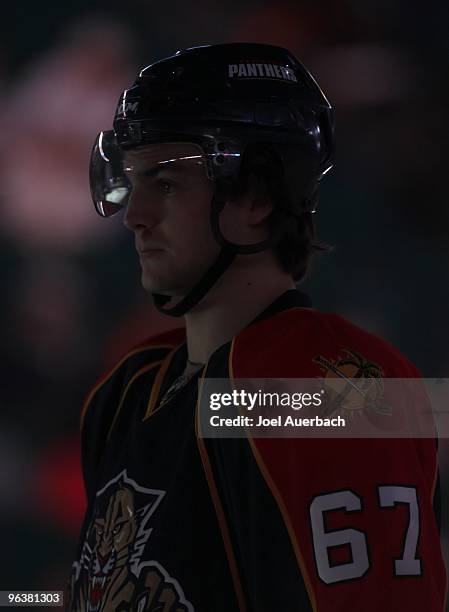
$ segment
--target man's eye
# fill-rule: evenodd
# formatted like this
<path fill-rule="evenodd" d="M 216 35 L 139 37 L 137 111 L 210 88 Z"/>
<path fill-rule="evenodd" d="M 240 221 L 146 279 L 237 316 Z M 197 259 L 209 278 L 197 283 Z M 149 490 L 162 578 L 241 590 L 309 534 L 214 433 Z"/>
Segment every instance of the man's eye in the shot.
<path fill-rule="evenodd" d="M 174 187 L 172 183 L 168 181 L 164 180 L 160 180 L 159 183 L 160 189 L 161 189 L 163 193 L 168 194 L 172 193 L 174 191 Z"/>

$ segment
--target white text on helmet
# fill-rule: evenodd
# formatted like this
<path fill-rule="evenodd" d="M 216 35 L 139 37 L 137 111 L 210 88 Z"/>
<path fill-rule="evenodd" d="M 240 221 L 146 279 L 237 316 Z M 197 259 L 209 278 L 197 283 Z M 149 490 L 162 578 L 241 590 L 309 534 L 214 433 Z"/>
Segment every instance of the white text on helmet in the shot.
<path fill-rule="evenodd" d="M 262 78 L 277 79 L 286 81 L 297 82 L 297 79 L 293 71 L 289 68 L 277 64 L 265 63 L 241 63 L 237 64 L 228 64 L 228 78 Z"/>

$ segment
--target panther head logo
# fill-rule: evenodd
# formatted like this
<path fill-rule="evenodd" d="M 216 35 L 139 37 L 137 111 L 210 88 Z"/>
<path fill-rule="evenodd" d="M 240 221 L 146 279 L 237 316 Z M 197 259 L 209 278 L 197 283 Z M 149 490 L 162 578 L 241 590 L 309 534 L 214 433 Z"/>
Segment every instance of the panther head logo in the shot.
<path fill-rule="evenodd" d="M 92 525 L 95 542 L 92 553 L 90 571 L 92 584 L 90 594 L 91 607 L 94 611 L 96 604 L 103 599 L 105 586 L 107 581 L 117 569 L 123 567 L 127 562 L 130 550 L 133 545 L 138 529 L 145 515 L 145 508 L 141 509 L 136 513 L 134 506 L 134 497 L 132 491 L 123 484 L 120 484 L 118 490 L 110 496 L 104 509 L 96 509 Z"/>
<path fill-rule="evenodd" d="M 93 513 L 83 546 L 80 561 L 74 564 L 73 590 L 78 592 L 78 599 L 84 603 L 79 608 L 87 612 L 114 609 L 114 602 L 119 592 L 122 601 L 131 601 L 139 575 L 141 557 L 152 530 L 148 525 L 150 518 L 165 495 L 165 491 L 143 488 L 129 478 L 124 470 L 97 493 Z"/>

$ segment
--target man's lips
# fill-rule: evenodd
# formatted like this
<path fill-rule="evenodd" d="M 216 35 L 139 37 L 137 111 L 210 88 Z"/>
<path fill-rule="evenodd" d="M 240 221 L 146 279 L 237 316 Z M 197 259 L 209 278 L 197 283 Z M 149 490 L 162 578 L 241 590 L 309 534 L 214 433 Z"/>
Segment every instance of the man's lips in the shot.
<path fill-rule="evenodd" d="M 144 248 L 137 248 L 137 249 L 139 256 L 150 257 L 157 254 L 162 252 L 164 250 L 162 249 L 150 247 L 146 247 Z"/>

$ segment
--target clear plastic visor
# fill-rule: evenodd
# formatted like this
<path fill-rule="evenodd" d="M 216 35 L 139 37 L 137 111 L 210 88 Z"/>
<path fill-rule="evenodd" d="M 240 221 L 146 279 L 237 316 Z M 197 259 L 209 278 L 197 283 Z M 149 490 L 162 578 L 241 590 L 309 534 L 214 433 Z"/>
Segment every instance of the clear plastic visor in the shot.
<path fill-rule="evenodd" d="M 163 175 L 164 170 L 172 169 L 183 170 L 190 176 L 194 170 L 198 174 L 198 167 L 202 168 L 207 178 L 212 178 L 207 161 L 207 157 L 201 147 L 195 143 L 185 143 L 168 142 L 160 144 L 146 145 L 124 152 L 119 145 L 114 130 L 100 132 L 97 137 L 91 155 L 89 176 L 91 196 L 96 210 L 102 217 L 109 217 L 120 211 L 127 205 L 134 181 L 139 177 L 144 177 Z"/>

